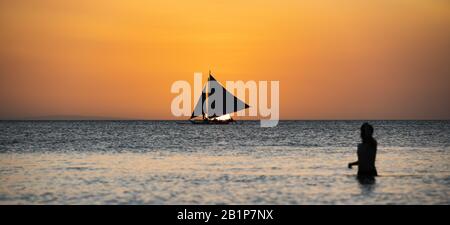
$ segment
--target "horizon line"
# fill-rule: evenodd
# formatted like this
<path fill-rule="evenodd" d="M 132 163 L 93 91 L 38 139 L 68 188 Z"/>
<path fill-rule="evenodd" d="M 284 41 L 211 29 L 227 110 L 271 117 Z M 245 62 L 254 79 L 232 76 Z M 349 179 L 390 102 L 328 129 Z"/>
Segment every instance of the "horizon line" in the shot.
<path fill-rule="evenodd" d="M 188 121 L 190 117 L 170 118 L 165 119 L 161 118 L 135 118 L 131 117 L 97 116 L 92 116 L 70 115 L 50 115 L 46 116 L 35 116 L 13 117 L 0 117 L 0 121 L 65 121 Z M 382 120 L 389 121 L 409 121 L 413 120 L 420 121 L 443 121 L 450 120 L 450 118 L 353 118 L 355 119 L 349 118 L 286 118 L 284 119 L 277 119 L 280 121 L 378 121 Z M 259 121 L 266 118 L 256 118 L 242 117 L 242 119 L 236 119 L 239 121 Z"/>
<path fill-rule="evenodd" d="M 56 119 L 48 118 L 43 119 L 29 118 L 10 118 L 6 119 L 4 118 L 0 118 L 0 121 L 12 121 L 10 122 L 19 121 L 190 121 L 187 119 L 150 119 L 128 118 L 60 118 Z M 450 119 L 444 119 L 440 118 L 436 119 L 413 119 L 409 118 L 405 119 L 362 119 L 358 118 L 354 119 L 308 119 L 296 118 L 294 119 L 280 119 L 277 121 L 450 121 Z M 259 119 L 241 119 L 235 121 L 262 121 Z"/>

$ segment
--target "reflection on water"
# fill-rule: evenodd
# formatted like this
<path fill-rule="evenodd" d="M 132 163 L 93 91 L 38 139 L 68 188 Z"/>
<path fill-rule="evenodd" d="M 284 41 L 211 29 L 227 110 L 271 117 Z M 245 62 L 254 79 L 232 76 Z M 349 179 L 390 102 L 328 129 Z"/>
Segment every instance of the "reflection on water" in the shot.
<path fill-rule="evenodd" d="M 448 138 L 448 122 L 433 124 L 409 124 L 402 122 L 378 122 L 378 127 L 400 130 L 396 132 L 381 130 L 375 134 L 380 143 L 377 159 L 377 166 L 380 176 L 373 180 L 356 180 L 356 169 L 347 169 L 347 163 L 354 160 L 358 136 L 359 122 L 313 122 L 280 124 L 279 131 L 286 134 L 284 137 L 274 133 L 270 142 L 270 129 L 260 129 L 253 127 L 207 127 L 212 141 L 208 142 L 199 138 L 195 131 L 184 130 L 187 125 L 161 124 L 149 123 L 149 128 L 143 123 L 123 123 L 106 125 L 102 123 L 50 123 L 0 123 L 0 204 L 450 204 L 450 160 Z M 232 141 L 222 138 L 223 133 L 240 137 L 231 146 L 225 147 Z M 188 144 L 183 147 L 171 138 Z M 247 142 L 243 134 L 251 135 Z M 405 141 L 395 141 L 401 137 Z M 151 143 L 158 140 L 164 143 Z"/>
<path fill-rule="evenodd" d="M 353 155 L 319 149 L 292 149 L 280 151 L 276 153 L 262 149 L 249 154 L 236 154 L 170 153 L 88 153 L 78 154 L 56 153 L 29 153 L 25 154 L 3 153 L 0 158 L 0 203 L 5 204 L 11 203 L 64 204 L 291 204 L 449 204 L 449 171 L 440 171 L 448 167 L 449 159 L 447 155 L 434 155 L 435 162 L 444 166 L 433 169 L 410 156 L 399 157 L 404 149 L 391 149 L 380 156 L 379 167 L 382 175 L 374 180 L 358 180 L 354 175 L 357 171 L 347 169 L 345 163 L 351 159 Z M 398 161 L 407 160 L 410 164 L 400 164 L 396 171 L 382 170 L 390 167 L 390 161 Z M 414 166 L 414 177 L 400 173 L 409 171 L 409 166 Z"/>
<path fill-rule="evenodd" d="M 361 189 L 361 195 L 366 196 L 370 196 L 374 191 L 376 187 L 376 178 L 374 177 L 359 177 L 355 178 L 357 179 L 360 185 L 359 185 Z"/>

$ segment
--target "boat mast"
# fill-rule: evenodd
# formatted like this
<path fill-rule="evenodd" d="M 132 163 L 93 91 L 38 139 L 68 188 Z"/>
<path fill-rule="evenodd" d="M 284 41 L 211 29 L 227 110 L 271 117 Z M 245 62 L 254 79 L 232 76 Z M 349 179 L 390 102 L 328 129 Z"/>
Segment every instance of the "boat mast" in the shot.
<path fill-rule="evenodd" d="M 210 115 L 208 114 L 209 108 L 209 90 L 210 92 L 209 87 L 209 82 L 211 74 L 211 70 L 209 70 L 209 74 L 206 85 L 206 100 L 205 98 L 206 106 L 206 115 Z"/>

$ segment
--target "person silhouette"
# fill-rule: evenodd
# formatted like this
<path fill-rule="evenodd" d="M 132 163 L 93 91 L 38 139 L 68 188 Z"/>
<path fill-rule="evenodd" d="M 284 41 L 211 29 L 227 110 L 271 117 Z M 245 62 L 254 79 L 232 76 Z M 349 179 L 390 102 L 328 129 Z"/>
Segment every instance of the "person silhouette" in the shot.
<path fill-rule="evenodd" d="M 358 144 L 357 152 L 357 156 L 358 160 L 354 162 L 349 163 L 347 168 L 351 169 L 353 165 L 358 165 L 358 175 L 357 173 L 358 178 L 373 178 L 378 175 L 375 165 L 376 156 L 377 150 L 377 141 L 373 138 L 373 134 L 374 130 L 373 126 L 368 123 L 364 123 L 361 127 L 361 135 L 362 143 Z"/>

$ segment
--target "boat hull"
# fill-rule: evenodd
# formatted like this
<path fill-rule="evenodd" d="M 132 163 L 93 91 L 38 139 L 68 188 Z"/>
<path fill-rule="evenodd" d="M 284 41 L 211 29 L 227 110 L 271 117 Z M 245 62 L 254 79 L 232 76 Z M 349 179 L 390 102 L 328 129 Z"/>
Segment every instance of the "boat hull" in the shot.
<path fill-rule="evenodd" d="M 197 125 L 226 125 L 230 124 L 234 122 L 234 120 L 190 120 L 191 123 Z"/>

